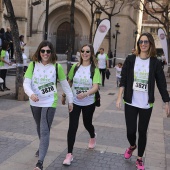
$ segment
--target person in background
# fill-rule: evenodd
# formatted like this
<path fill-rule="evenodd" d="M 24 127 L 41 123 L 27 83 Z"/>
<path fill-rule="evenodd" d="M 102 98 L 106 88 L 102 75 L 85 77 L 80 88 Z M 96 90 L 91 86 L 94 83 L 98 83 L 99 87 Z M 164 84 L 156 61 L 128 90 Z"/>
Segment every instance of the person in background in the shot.
<path fill-rule="evenodd" d="M 139 38 L 137 42 L 137 49 L 135 55 L 129 55 L 126 59 L 124 63 L 122 68 L 120 86 L 116 103 L 116 107 L 120 109 L 121 107 L 122 94 L 124 95 L 123 97 L 125 105 L 125 116 L 127 132 L 127 137 L 130 144 L 129 148 L 126 150 L 124 155 L 125 159 L 129 159 L 132 155 L 133 151 L 137 148 L 136 141 L 136 132 L 138 126 L 138 154 L 136 162 L 136 166 L 138 170 L 145 170 L 144 164 L 142 158 L 145 150 L 147 138 L 147 131 L 152 111 L 155 98 L 154 99 L 155 80 L 158 88 L 165 105 L 165 110 L 168 116 L 170 113 L 169 99 L 170 101 L 169 95 L 167 90 L 167 86 L 165 76 L 161 64 L 158 60 L 156 56 L 156 52 L 155 43 L 153 37 L 150 33 L 142 33 Z"/>
<path fill-rule="evenodd" d="M 11 63 L 9 59 L 9 55 L 8 51 L 7 51 L 9 47 L 9 43 L 6 41 L 4 41 L 2 45 L 2 47 L 0 55 L 0 67 L 5 66 L 6 68 L 4 69 L 0 69 L 0 76 L 3 80 L 4 81 L 3 84 L 3 89 L 0 85 L 0 91 L 9 90 L 11 90 L 6 86 L 6 82 L 7 68 L 8 66 L 11 66 Z"/>
<path fill-rule="evenodd" d="M 90 137 L 89 143 L 88 145 L 89 149 L 93 149 L 95 147 L 96 143 L 96 139 L 97 135 L 95 131 L 94 127 L 92 123 L 93 116 L 95 109 L 95 93 L 98 89 L 98 84 L 102 83 L 101 82 L 100 73 L 98 68 L 97 67 L 97 63 L 96 58 L 94 54 L 94 49 L 92 45 L 86 45 L 82 46 L 80 53 L 80 60 L 78 64 L 79 65 L 75 64 L 71 67 L 71 69 L 68 75 L 68 81 L 71 86 L 72 86 L 73 96 L 73 108 L 72 112 L 69 113 L 69 127 L 67 137 L 68 148 L 68 152 L 64 161 L 63 162 L 64 165 L 70 165 L 73 160 L 73 147 L 75 142 L 76 134 L 78 127 L 79 121 L 79 117 L 82 110 L 83 119 L 83 122 L 86 129 L 89 133 Z M 65 99 L 66 95 L 64 93 L 62 96 L 62 104 L 65 104 Z M 92 67 L 94 71 L 93 76 L 92 78 L 91 71 Z M 78 67 L 77 71 L 75 72 L 76 67 Z"/>
<path fill-rule="evenodd" d="M 20 35 L 19 37 L 20 41 L 20 45 L 22 52 L 23 61 L 24 67 L 24 74 L 26 72 L 27 68 L 27 57 L 25 53 L 24 52 L 24 48 L 26 44 L 25 42 L 24 44 L 24 35 Z"/>
<path fill-rule="evenodd" d="M 118 88 L 119 86 L 121 77 L 121 73 L 123 64 L 122 63 L 118 63 L 115 67 L 116 71 L 117 85 Z"/>
<path fill-rule="evenodd" d="M 20 42 L 20 46 L 23 47 L 27 44 L 25 43 L 24 42 L 24 35 L 20 35 L 19 38 Z"/>
<path fill-rule="evenodd" d="M 11 28 L 9 27 L 7 27 L 7 31 L 5 32 L 6 40 L 7 42 L 8 40 L 9 46 L 9 51 L 8 49 L 9 54 L 9 58 L 12 59 L 13 59 L 14 48 L 13 45 L 13 38 L 11 32 Z"/>
<path fill-rule="evenodd" d="M 102 86 L 104 86 L 105 79 L 106 69 L 109 69 L 109 59 L 107 54 L 105 53 L 104 52 L 104 48 L 100 48 L 100 52 L 97 56 L 98 63 L 98 67 L 100 71 L 100 72 L 102 75 Z"/>
<path fill-rule="evenodd" d="M 2 45 L 5 40 L 6 40 L 5 30 L 6 29 L 2 28 L 0 30 L 0 48 L 2 48 Z"/>
<path fill-rule="evenodd" d="M 25 93 L 29 96 L 29 98 L 31 109 L 37 128 L 37 132 L 40 140 L 39 147 L 38 151 L 37 151 L 35 156 L 38 156 L 39 158 L 34 170 L 43 170 L 43 162 L 47 152 L 49 144 L 50 130 L 56 110 L 58 98 L 57 87 L 57 77 L 59 80 L 63 90 L 67 96 L 68 100 L 68 108 L 70 113 L 73 108 L 73 95 L 70 87 L 67 81 L 63 68 L 60 64 L 56 64 L 56 54 L 53 46 L 51 42 L 47 41 L 42 41 L 39 45 L 35 53 L 32 58 L 33 62 L 30 63 L 24 77 L 25 79 L 23 85 Z"/>

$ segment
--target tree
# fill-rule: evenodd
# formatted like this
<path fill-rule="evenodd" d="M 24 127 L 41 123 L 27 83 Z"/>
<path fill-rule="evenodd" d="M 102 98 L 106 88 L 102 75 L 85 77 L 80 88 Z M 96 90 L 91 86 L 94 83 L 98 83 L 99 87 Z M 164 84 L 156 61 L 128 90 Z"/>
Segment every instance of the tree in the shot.
<path fill-rule="evenodd" d="M 142 2 L 143 9 L 142 9 L 137 5 L 134 3 L 133 5 L 134 7 L 139 9 L 147 14 L 153 18 L 160 24 L 162 25 L 166 33 L 167 38 L 168 50 L 168 59 L 170 63 L 170 34 L 169 30 L 170 26 L 170 4 L 169 0 L 155 1 L 157 0 L 144 0 L 146 1 L 140 0 L 141 4 Z M 170 70 L 167 71 L 170 72 Z"/>
<path fill-rule="evenodd" d="M 18 96 L 19 87 L 23 87 L 23 62 L 22 53 L 20 45 L 19 36 L 18 26 L 16 20 L 16 19 L 13 8 L 11 0 L 6 0 L 4 1 L 7 11 L 7 15 L 5 15 L 5 18 L 9 21 L 11 29 L 11 31 L 13 38 L 14 47 L 16 62 L 17 65 L 16 70 L 16 99 Z"/>

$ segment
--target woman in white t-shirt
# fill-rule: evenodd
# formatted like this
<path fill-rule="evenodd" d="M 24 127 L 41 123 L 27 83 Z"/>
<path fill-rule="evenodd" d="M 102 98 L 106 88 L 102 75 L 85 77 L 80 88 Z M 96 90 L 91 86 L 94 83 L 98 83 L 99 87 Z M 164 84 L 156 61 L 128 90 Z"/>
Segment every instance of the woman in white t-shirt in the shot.
<path fill-rule="evenodd" d="M 154 41 L 153 36 L 149 33 L 142 33 L 137 42 L 137 48 L 136 53 L 128 56 L 125 61 L 122 69 L 121 76 L 120 87 L 116 104 L 117 108 L 121 108 L 121 97 L 123 93 L 123 97 L 125 104 L 125 116 L 127 132 L 127 137 L 130 144 L 130 148 L 127 148 L 124 155 L 125 159 L 129 159 L 132 155 L 133 151 L 137 148 L 136 143 L 136 132 L 138 126 L 138 155 L 136 163 L 137 170 L 144 170 L 145 168 L 142 159 L 145 150 L 147 137 L 147 132 L 148 126 L 150 119 L 155 98 L 154 99 L 155 80 L 162 98 L 165 103 L 165 110 L 168 116 L 170 113 L 169 99 L 170 101 L 169 95 L 167 91 L 167 86 L 165 77 L 160 61 L 156 57 L 156 50 Z"/>
<path fill-rule="evenodd" d="M 35 157 L 39 157 L 38 161 L 34 170 L 43 170 L 43 162 L 48 149 L 49 143 L 50 130 L 56 110 L 58 98 L 57 91 L 57 78 L 59 80 L 64 92 L 67 94 L 69 112 L 71 112 L 73 108 L 73 95 L 70 87 L 67 81 L 63 68 L 60 64 L 56 64 L 56 55 L 55 51 L 51 42 L 47 41 L 42 41 L 38 47 L 35 53 L 32 58 L 33 62 L 30 63 L 24 77 L 25 77 L 24 84 L 23 84 L 25 92 L 29 97 L 31 109 L 37 127 L 37 131 L 40 141 L 39 145 L 39 149 L 36 153 Z"/>
<path fill-rule="evenodd" d="M 98 68 L 97 67 L 97 61 L 94 54 L 94 49 L 92 45 L 85 45 L 81 48 L 80 55 L 80 61 L 78 65 L 76 64 L 73 65 L 68 75 L 69 82 L 72 87 L 73 95 L 73 111 L 69 113 L 69 126 L 67 138 L 68 148 L 68 154 L 67 154 L 65 159 L 63 162 L 64 165 L 70 165 L 73 160 L 73 153 L 72 155 L 73 148 L 75 141 L 76 133 L 78 128 L 79 120 L 80 113 L 82 112 L 84 125 L 88 132 L 89 132 L 90 138 L 88 146 L 91 150 L 95 147 L 96 143 L 96 133 L 93 124 L 92 125 L 93 114 L 95 110 L 95 93 L 98 89 L 98 84 L 102 83 L 101 82 L 100 73 Z M 65 94 L 63 94 L 62 102 L 64 105 L 65 101 Z M 92 68 L 94 71 L 94 75 L 92 75 Z M 77 70 L 75 73 L 75 69 Z"/>

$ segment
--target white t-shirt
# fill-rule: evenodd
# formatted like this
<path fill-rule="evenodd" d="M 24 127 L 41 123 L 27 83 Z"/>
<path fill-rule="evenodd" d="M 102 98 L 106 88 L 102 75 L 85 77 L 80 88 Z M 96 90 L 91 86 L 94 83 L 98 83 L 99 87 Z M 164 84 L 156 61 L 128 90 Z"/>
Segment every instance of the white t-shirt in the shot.
<path fill-rule="evenodd" d="M 98 60 L 98 67 L 101 69 L 106 69 L 106 60 L 108 60 L 108 58 L 107 54 L 103 53 L 104 54 L 98 54 L 97 58 Z"/>
<path fill-rule="evenodd" d="M 94 94 L 90 95 L 89 96 L 82 99 L 78 99 L 76 95 L 82 92 L 85 92 L 93 88 L 93 84 L 100 84 L 101 82 L 100 73 L 98 68 L 95 68 L 94 76 L 92 81 L 90 69 L 91 65 L 87 66 L 82 66 L 81 64 L 74 76 L 74 70 L 76 65 L 73 65 L 68 75 L 69 79 L 71 80 L 73 79 L 72 89 L 73 93 L 73 103 L 80 106 L 85 106 L 93 104 L 95 101 L 95 96 Z"/>
<path fill-rule="evenodd" d="M 150 104 L 148 102 L 148 82 L 149 70 L 150 58 L 144 60 L 137 56 L 136 59 L 134 69 L 134 74 L 133 91 L 132 102 L 131 104 L 127 103 L 128 104 L 136 107 L 145 109 L 150 108 Z"/>
<path fill-rule="evenodd" d="M 121 78 L 121 74 L 122 68 L 120 68 L 117 66 L 115 66 L 116 72 L 116 77 Z"/>
<path fill-rule="evenodd" d="M 27 70 L 24 76 L 26 78 L 31 79 L 30 86 L 30 87 L 34 94 L 35 94 L 38 96 L 39 100 L 38 102 L 35 102 L 30 99 L 30 104 L 31 106 L 44 107 L 52 107 L 56 108 L 57 104 L 58 97 L 57 93 L 56 84 L 56 69 L 54 64 L 50 64 L 44 65 L 40 62 L 36 62 L 35 64 L 34 71 L 33 70 L 33 63 L 32 61 L 29 65 Z M 59 63 L 58 65 L 58 79 L 61 81 L 66 79 L 63 68 Z"/>

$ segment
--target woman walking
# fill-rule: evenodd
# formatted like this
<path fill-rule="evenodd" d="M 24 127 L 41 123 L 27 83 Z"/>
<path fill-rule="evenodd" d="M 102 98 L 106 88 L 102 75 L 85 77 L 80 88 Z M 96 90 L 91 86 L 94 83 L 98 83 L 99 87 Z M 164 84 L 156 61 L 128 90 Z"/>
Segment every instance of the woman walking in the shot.
<path fill-rule="evenodd" d="M 69 80 L 68 80 L 70 85 L 72 86 L 73 96 L 73 108 L 72 112 L 69 113 L 69 127 L 67 136 L 68 150 L 68 154 L 67 154 L 65 159 L 63 162 L 64 165 L 70 165 L 73 160 L 73 147 L 75 142 L 76 134 L 78 127 L 79 121 L 79 117 L 82 110 L 83 120 L 83 122 L 86 129 L 89 133 L 90 134 L 90 138 L 88 146 L 91 150 L 95 147 L 96 143 L 96 135 L 94 127 L 92 123 L 93 116 L 95 109 L 95 93 L 98 89 L 98 84 L 102 83 L 101 82 L 99 69 L 96 67 L 97 65 L 96 59 L 94 54 L 94 50 L 92 45 L 85 45 L 81 48 L 80 55 L 80 61 L 78 65 L 76 64 L 73 65 L 68 75 Z M 62 103 L 65 104 L 65 94 L 63 94 Z"/>
<path fill-rule="evenodd" d="M 138 155 L 136 163 L 137 170 L 144 170 L 145 168 L 142 159 L 145 150 L 147 137 L 147 131 L 154 102 L 154 98 L 155 80 L 159 91 L 165 104 L 165 110 L 168 116 L 170 113 L 169 100 L 169 95 L 167 91 L 167 86 L 165 76 L 161 64 L 156 57 L 156 52 L 154 40 L 150 33 L 142 33 L 137 42 L 137 50 L 134 55 L 129 55 L 126 59 L 122 69 L 121 75 L 120 88 L 118 93 L 118 97 L 116 103 L 117 108 L 121 108 L 121 101 L 123 92 L 124 94 L 123 98 L 125 103 L 125 116 L 127 132 L 127 138 L 131 146 L 126 150 L 124 155 L 125 159 L 129 159 L 132 155 L 133 151 L 137 148 L 136 141 L 137 117 L 139 117 L 138 126 Z"/>
<path fill-rule="evenodd" d="M 48 41 L 42 41 L 38 47 L 35 53 L 32 58 L 33 62 L 30 63 L 27 70 L 25 74 L 24 87 L 25 92 L 29 97 L 31 109 L 37 128 L 37 132 L 40 140 L 39 149 L 36 153 L 39 158 L 34 170 L 43 170 L 43 162 L 47 152 L 49 144 L 50 130 L 56 110 L 58 98 L 57 93 L 57 78 L 58 78 L 63 89 L 67 96 L 69 105 L 68 103 L 69 112 L 71 112 L 73 108 L 73 97 L 71 89 L 66 79 L 63 68 L 60 64 L 56 64 L 56 54 L 54 50 L 53 45 Z"/>

